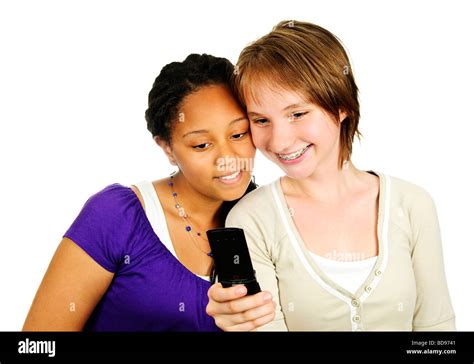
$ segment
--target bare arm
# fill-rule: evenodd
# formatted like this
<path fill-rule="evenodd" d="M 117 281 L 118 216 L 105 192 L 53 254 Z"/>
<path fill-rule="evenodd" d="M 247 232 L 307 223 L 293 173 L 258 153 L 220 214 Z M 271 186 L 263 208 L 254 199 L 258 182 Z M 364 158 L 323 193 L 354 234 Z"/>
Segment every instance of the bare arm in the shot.
<path fill-rule="evenodd" d="M 23 331 L 81 331 L 93 310 L 106 291 L 114 275 L 96 262 L 84 251 L 70 239 L 64 238 L 61 242 L 51 262 L 34 299 L 23 327 Z"/>

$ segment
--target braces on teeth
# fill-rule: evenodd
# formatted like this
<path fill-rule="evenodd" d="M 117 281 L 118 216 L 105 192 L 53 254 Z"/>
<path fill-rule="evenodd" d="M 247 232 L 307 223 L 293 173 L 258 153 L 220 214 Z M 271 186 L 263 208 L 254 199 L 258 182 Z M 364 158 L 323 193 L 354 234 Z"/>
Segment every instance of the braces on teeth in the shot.
<path fill-rule="evenodd" d="M 279 154 L 278 155 L 281 159 L 288 160 L 292 160 L 297 158 L 303 154 L 309 147 L 309 145 L 304 148 L 300 150 L 293 153 L 287 155 L 283 155 Z"/>

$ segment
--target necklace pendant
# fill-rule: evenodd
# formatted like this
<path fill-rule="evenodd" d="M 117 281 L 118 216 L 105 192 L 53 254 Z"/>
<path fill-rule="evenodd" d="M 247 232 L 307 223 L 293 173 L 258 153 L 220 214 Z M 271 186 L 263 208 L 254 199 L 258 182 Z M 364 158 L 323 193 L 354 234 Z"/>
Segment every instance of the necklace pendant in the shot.
<path fill-rule="evenodd" d="M 182 217 L 186 218 L 187 216 L 186 212 L 185 212 L 184 208 L 180 207 L 179 209 L 178 207 L 178 213 L 180 217 Z"/>

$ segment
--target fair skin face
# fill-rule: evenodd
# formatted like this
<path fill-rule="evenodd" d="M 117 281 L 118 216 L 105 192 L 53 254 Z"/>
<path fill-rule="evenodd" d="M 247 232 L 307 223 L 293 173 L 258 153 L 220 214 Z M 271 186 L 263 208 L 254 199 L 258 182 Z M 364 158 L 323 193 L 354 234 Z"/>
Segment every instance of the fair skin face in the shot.
<path fill-rule="evenodd" d="M 180 170 L 174 179 L 175 184 L 174 188 L 195 229 L 205 233 L 207 229 L 223 225 L 218 218 L 219 209 L 224 201 L 235 200 L 243 195 L 251 179 L 251 172 L 243 169 L 238 177 L 224 182 L 219 178 L 233 173 L 237 164 L 229 165 L 216 164 L 219 158 L 231 158 L 254 159 L 255 149 L 248 132 L 249 123 L 243 111 L 227 89 L 222 86 L 207 86 L 184 98 L 180 112 L 185 116 L 183 122 L 176 122 L 172 131 L 171 143 L 156 139 L 157 143 L 163 148 L 171 163 L 178 166 Z M 90 315 L 108 288 L 115 274 L 107 271 L 71 240 L 63 238 L 52 260 L 35 297 L 23 327 L 24 331 L 81 331 Z M 201 275 L 210 275 L 211 259 L 200 250 L 209 251 L 209 244 L 203 239 L 198 239 L 199 249 L 193 242 L 185 231 L 183 221 L 177 213 L 167 178 L 153 182 L 164 210 L 167 224 L 172 242 L 181 263 L 192 272 Z M 143 206 L 143 201 L 136 188 L 132 188 L 135 192 Z"/>
<path fill-rule="evenodd" d="M 306 102 L 299 94 L 283 90 L 274 90 L 253 84 L 253 93 L 258 96 L 258 101 L 247 97 L 246 102 L 254 144 L 266 157 L 278 165 L 287 174 L 280 180 L 287 204 L 294 210 L 293 219 L 300 235 L 308 250 L 330 259 L 347 258 L 351 260 L 365 259 L 377 255 L 377 236 L 376 232 L 379 188 L 378 177 L 357 169 L 349 161 L 346 168 L 339 168 L 339 139 L 341 123 L 347 115 L 341 110 L 337 120 L 317 105 Z M 233 328 L 237 322 L 240 327 L 258 328 L 261 316 L 244 321 L 246 311 L 254 311 L 263 305 L 254 301 L 245 303 L 242 298 L 229 298 L 239 296 L 229 288 L 212 287 L 209 292 L 211 311 L 217 322 L 222 322 L 221 315 L 226 317 L 225 323 Z M 226 326 L 219 326 L 226 331 Z"/>

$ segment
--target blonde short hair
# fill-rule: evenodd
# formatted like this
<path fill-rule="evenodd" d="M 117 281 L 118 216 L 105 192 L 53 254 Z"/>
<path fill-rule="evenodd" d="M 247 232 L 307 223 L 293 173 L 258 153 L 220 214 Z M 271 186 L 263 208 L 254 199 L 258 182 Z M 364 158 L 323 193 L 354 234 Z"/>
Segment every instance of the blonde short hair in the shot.
<path fill-rule="evenodd" d="M 271 32 L 244 48 L 240 55 L 234 72 L 233 83 L 236 94 L 243 106 L 246 95 L 255 99 L 256 95 L 252 91 L 252 82 L 263 82 L 271 86 L 299 93 L 305 100 L 321 107 L 339 122 L 339 112 L 343 110 L 348 116 L 341 122 L 339 163 L 341 168 L 344 161 L 351 158 L 354 136 L 361 137 L 358 127 L 360 114 L 358 96 L 358 89 L 354 79 L 348 56 L 338 38 L 326 29 L 311 23 L 295 21 L 282 21 L 274 27 Z"/>

